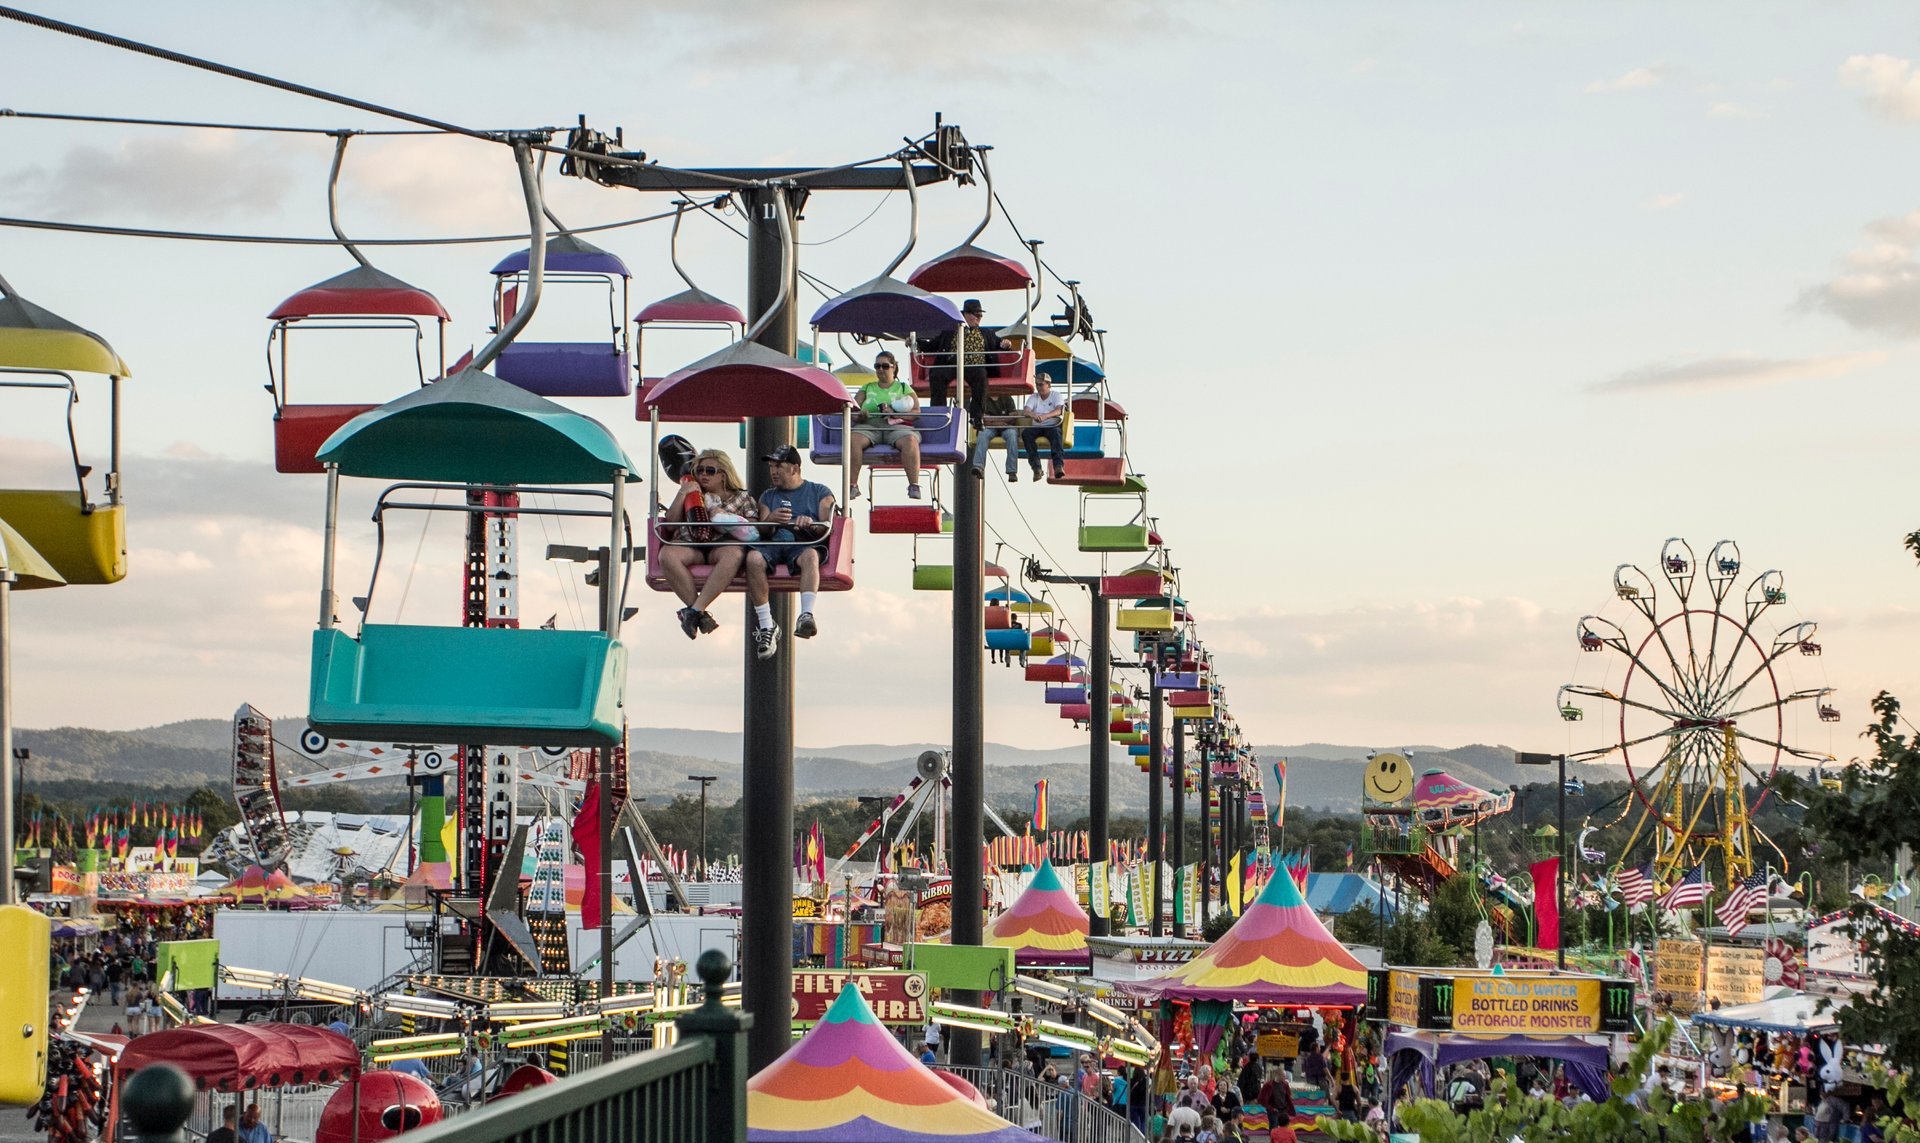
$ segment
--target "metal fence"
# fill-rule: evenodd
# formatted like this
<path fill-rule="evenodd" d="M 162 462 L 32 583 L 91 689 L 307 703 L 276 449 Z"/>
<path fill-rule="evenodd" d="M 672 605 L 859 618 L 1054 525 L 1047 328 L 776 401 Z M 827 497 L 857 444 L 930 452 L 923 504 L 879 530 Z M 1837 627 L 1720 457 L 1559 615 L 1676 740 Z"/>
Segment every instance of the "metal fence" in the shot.
<path fill-rule="evenodd" d="M 946 1068 L 976 1086 L 996 1113 L 1015 1124 L 1062 1143 L 1146 1143 L 1145 1135 L 1109 1106 L 1088 1098 L 1075 1089 L 1047 1083 L 1028 1073 L 996 1067 L 953 1066 Z"/>

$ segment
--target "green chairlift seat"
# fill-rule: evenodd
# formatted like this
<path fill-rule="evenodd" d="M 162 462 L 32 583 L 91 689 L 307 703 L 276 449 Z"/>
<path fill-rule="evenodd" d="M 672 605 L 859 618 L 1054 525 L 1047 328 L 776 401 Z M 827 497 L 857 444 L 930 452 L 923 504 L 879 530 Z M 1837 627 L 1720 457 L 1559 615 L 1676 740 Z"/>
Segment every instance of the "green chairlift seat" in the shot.
<path fill-rule="evenodd" d="M 322 733 L 346 739 L 506 743 L 537 746 L 617 745 L 623 721 L 626 650 L 618 638 L 606 632 L 363 623 L 357 638 L 334 626 L 330 550 L 320 629 L 314 635 L 309 720 Z M 339 475 L 474 485 L 603 485 L 611 487 L 614 516 L 624 503 L 618 483 L 638 480 L 634 464 L 604 425 L 487 374 L 471 368 L 350 420 L 321 447 L 317 459 Z M 330 514 L 338 493 L 330 480 Z"/>

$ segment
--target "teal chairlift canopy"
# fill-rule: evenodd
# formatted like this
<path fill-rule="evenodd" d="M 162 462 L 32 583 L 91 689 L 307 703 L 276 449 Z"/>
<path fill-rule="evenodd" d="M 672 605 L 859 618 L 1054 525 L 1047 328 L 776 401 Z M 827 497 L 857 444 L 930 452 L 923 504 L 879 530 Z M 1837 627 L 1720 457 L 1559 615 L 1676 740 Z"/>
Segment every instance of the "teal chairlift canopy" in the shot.
<path fill-rule="evenodd" d="M 626 470 L 628 483 L 640 480 L 636 467 L 608 429 L 599 422 L 481 371 L 470 368 L 353 418 L 323 443 L 316 459 L 335 466 L 346 476 L 485 484 L 609 484 L 615 467 Z"/>
<path fill-rule="evenodd" d="M 482 742 L 506 745 L 587 747 L 618 744 L 622 738 L 626 649 L 608 632 L 363 623 L 357 638 L 333 624 L 329 597 L 314 637 L 309 720 L 321 733 L 348 740 Z M 634 464 L 604 425 L 478 370 L 466 370 L 348 421 L 321 447 L 317 459 L 346 476 L 490 485 L 602 485 L 613 489 L 609 535 L 625 533 L 616 469 L 630 482 L 638 479 Z M 526 505 L 519 514 L 539 514 L 539 505 Z M 330 596 L 332 551 L 327 552 Z M 606 590 L 620 590 L 618 575 Z"/>

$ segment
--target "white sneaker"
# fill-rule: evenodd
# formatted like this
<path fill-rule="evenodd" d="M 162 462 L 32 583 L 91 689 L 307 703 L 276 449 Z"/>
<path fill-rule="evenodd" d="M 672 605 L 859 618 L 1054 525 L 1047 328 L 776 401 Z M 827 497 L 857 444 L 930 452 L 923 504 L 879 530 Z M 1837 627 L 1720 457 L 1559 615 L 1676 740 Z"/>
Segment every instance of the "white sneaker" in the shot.
<path fill-rule="evenodd" d="M 753 636 L 756 658 L 763 660 L 772 659 L 777 652 L 779 642 L 780 632 L 777 626 L 757 628 Z"/>

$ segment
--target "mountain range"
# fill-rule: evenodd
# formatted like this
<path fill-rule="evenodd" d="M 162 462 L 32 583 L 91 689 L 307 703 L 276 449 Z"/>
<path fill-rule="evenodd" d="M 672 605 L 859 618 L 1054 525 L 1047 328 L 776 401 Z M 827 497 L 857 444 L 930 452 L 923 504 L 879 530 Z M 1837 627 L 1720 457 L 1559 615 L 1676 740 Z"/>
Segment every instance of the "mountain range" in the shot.
<path fill-rule="evenodd" d="M 128 782 L 161 787 L 224 786 L 229 777 L 230 723 L 220 719 L 194 719 L 123 732 L 74 727 L 16 731 L 16 745 L 31 752 L 26 773 L 28 783 L 71 779 Z M 719 775 L 710 794 L 724 803 L 739 797 L 742 738 L 738 733 L 676 728 L 634 728 L 630 734 L 630 758 L 636 791 L 661 800 L 693 790 L 685 775 L 705 770 Z M 894 794 L 913 778 L 915 759 L 924 751 L 944 748 L 935 743 L 861 743 L 797 749 L 795 789 L 799 799 Z M 1082 746 L 1037 750 L 989 742 L 986 748 L 988 802 L 999 807 L 1029 805 L 1037 779 L 1050 779 L 1050 799 L 1055 816 L 1067 820 L 1084 811 L 1087 750 Z M 1356 811 L 1368 748 L 1322 743 L 1255 747 L 1262 760 L 1288 759 L 1289 806 Z M 1416 769 L 1443 768 L 1455 777 L 1491 790 L 1541 780 L 1548 771 L 1516 765 L 1508 747 L 1476 744 L 1452 748 L 1409 746 Z M 1132 760 L 1115 747 L 1110 756 L 1111 809 L 1116 814 L 1144 814 L 1147 784 Z M 1568 771 L 1593 780 L 1621 778 L 1619 767 L 1575 764 Z M 280 754 L 283 775 L 311 768 L 297 751 L 283 747 Z M 276 722 L 277 736 L 284 742 L 296 737 L 300 719 Z"/>

